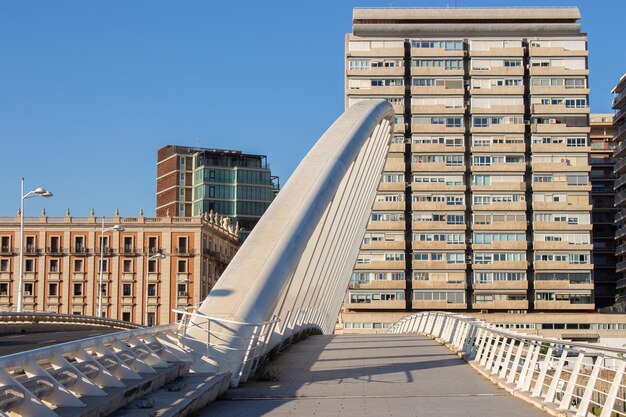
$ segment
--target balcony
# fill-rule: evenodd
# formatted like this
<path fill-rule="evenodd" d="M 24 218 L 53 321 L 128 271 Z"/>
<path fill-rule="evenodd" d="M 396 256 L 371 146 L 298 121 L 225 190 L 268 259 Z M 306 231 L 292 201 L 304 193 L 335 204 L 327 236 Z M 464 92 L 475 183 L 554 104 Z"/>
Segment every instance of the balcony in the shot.
<path fill-rule="evenodd" d="M 548 301 L 544 300 L 535 300 L 535 310 L 595 310 L 595 303 L 586 304 L 572 303 L 567 300 L 552 300 Z"/>
<path fill-rule="evenodd" d="M 564 105 L 554 105 L 532 104 L 532 113 L 537 114 L 588 114 L 590 111 L 589 107 L 567 107 Z"/>
<path fill-rule="evenodd" d="M 70 248 L 70 254 L 74 256 L 88 256 L 89 254 L 89 249 L 83 246 L 76 246 Z"/>
<path fill-rule="evenodd" d="M 386 57 L 404 57 L 404 48 L 373 48 L 367 51 L 351 51 L 347 53 L 347 57 L 371 57 L 375 58 Z"/>
<path fill-rule="evenodd" d="M 523 153 L 526 149 L 526 145 L 523 143 L 504 143 L 500 144 L 492 144 L 489 146 L 471 146 L 471 153 Z"/>
<path fill-rule="evenodd" d="M 532 170 L 535 172 L 591 172 L 591 166 L 587 165 L 588 164 L 580 165 L 572 164 L 570 160 L 565 157 L 563 157 L 551 163 L 532 163 Z"/>
<path fill-rule="evenodd" d="M 537 221 L 533 223 L 533 230 L 560 231 L 591 231 L 594 226 L 591 224 L 571 224 L 567 222 L 557 222 L 553 221 L 551 222 L 547 221 L 541 222 Z"/>
<path fill-rule="evenodd" d="M 558 242 L 550 241 L 535 241 L 533 244 L 533 248 L 536 250 L 557 250 L 561 251 L 580 250 L 593 250 L 593 244 L 584 244 L 578 245 L 572 244 L 566 241 L 556 241 Z"/>
<path fill-rule="evenodd" d="M 504 124 L 493 124 L 489 126 L 483 127 L 479 127 L 471 126 L 471 133 L 474 134 L 500 133 L 516 133 L 523 134 L 525 131 L 525 124 Z"/>
<path fill-rule="evenodd" d="M 387 191 L 404 192 L 406 187 L 406 183 L 404 182 L 380 182 L 378 186 L 378 191 Z"/>
<path fill-rule="evenodd" d="M 380 261 L 373 261 L 369 263 L 365 264 L 358 264 L 360 263 L 355 264 L 354 269 L 355 270 L 404 270 L 405 266 L 405 261 L 388 261 L 382 260 Z"/>
<path fill-rule="evenodd" d="M 589 95 L 589 88 L 575 88 L 563 86 L 531 86 L 530 91 L 531 95 Z"/>
<path fill-rule="evenodd" d="M 480 185 L 472 184 L 470 189 L 474 192 L 483 191 L 526 191 L 526 182 L 498 182 L 496 183 L 492 183 L 489 185 Z"/>
<path fill-rule="evenodd" d="M 462 95 L 464 94 L 464 90 L 461 88 L 457 89 L 451 88 L 447 88 L 443 86 L 411 86 L 411 94 L 415 96 L 416 95 Z"/>
<path fill-rule="evenodd" d="M 472 96 L 477 95 L 524 95 L 524 86 L 492 86 L 489 88 L 472 88 L 470 91 Z"/>
<path fill-rule="evenodd" d="M 487 50 L 470 50 L 470 55 L 473 57 L 523 57 L 524 53 L 524 49 L 521 47 L 492 47 Z"/>
<path fill-rule="evenodd" d="M 540 124 L 536 123 L 531 125 L 531 132 L 535 134 L 553 133 L 572 134 L 576 134 L 583 133 L 587 134 L 590 133 L 590 126 L 568 126 L 563 123 L 544 123 Z"/>
<path fill-rule="evenodd" d="M 489 244 L 478 244 L 476 243 L 472 244 L 472 249 L 477 251 L 480 250 L 527 250 L 527 241 L 496 241 Z"/>
<path fill-rule="evenodd" d="M 526 201 L 517 201 L 515 202 L 501 202 L 489 204 L 479 205 L 473 204 L 471 208 L 475 211 L 526 211 Z"/>
<path fill-rule="evenodd" d="M 405 300 L 388 300 L 382 301 L 376 300 L 369 303 L 347 303 L 347 308 L 351 310 L 369 310 L 371 309 L 378 310 L 399 309 L 404 310 L 406 306 Z"/>
<path fill-rule="evenodd" d="M 421 48 L 410 48 L 411 57 L 435 57 L 439 58 L 444 57 L 464 57 L 464 50 L 447 50 L 444 48 Z"/>
<path fill-rule="evenodd" d="M 374 280 L 367 283 L 358 283 L 350 282 L 349 287 L 351 289 L 406 289 L 406 281 L 402 280 Z"/>
<path fill-rule="evenodd" d="M 415 162 L 411 164 L 411 171 L 414 172 L 465 172 L 465 165 L 448 165 L 444 162 L 436 163 Z"/>
<path fill-rule="evenodd" d="M 445 67 L 411 67 L 411 76 L 456 76 L 461 77 L 465 74 L 463 69 L 445 69 Z"/>
<path fill-rule="evenodd" d="M 466 243 L 458 244 L 451 244 L 447 242 L 435 241 L 412 241 L 412 250 L 427 250 L 448 251 L 452 250 L 457 251 L 464 251 L 466 247 Z"/>
<path fill-rule="evenodd" d="M 193 256 L 194 254 L 194 250 L 187 247 L 179 247 L 175 248 L 175 254 L 179 256 Z"/>
<path fill-rule="evenodd" d="M 437 221 L 412 221 L 412 229 L 414 232 L 421 231 L 444 231 L 457 230 L 464 231 L 467 227 L 465 223 L 457 224 L 449 224 L 445 222 Z"/>
<path fill-rule="evenodd" d="M 400 221 L 370 221 L 367 225 L 367 230 L 396 230 L 401 231 L 405 230 L 405 226 L 406 224 L 404 220 Z"/>
<path fill-rule="evenodd" d="M 534 265 L 536 270 L 558 270 L 562 269 L 569 270 L 580 270 L 589 271 L 593 270 L 594 266 L 593 264 L 572 264 L 566 261 L 535 261 Z"/>
<path fill-rule="evenodd" d="M 468 266 L 464 263 L 449 263 L 445 260 L 435 261 L 420 261 L 412 260 L 412 269 L 429 270 L 465 270 Z"/>
<path fill-rule="evenodd" d="M 496 222 L 488 224 L 482 224 L 474 223 L 472 226 L 473 230 L 480 231 L 525 231 L 527 227 L 527 223 L 524 221 L 517 222 Z"/>
<path fill-rule="evenodd" d="M 471 68 L 470 73 L 471 77 L 478 76 L 524 76 L 524 67 L 520 66 L 515 67 L 495 66 L 490 68 L 480 69 Z"/>
<path fill-rule="evenodd" d="M 12 255 L 13 253 L 12 248 L 11 250 L 10 246 L 1 246 L 0 249 L 0 255 Z"/>
<path fill-rule="evenodd" d="M 448 191 L 452 192 L 455 191 L 465 191 L 465 185 L 448 185 L 443 182 L 412 182 L 411 187 L 412 191 Z"/>
<path fill-rule="evenodd" d="M 372 210 L 387 210 L 400 211 L 404 211 L 405 207 L 405 201 L 375 201 L 373 205 Z M 404 196 L 402 193 L 402 199 Z"/>
<path fill-rule="evenodd" d="M 495 300 L 494 301 L 486 302 L 474 303 L 472 307 L 476 310 L 528 310 L 528 300 Z"/>
<path fill-rule="evenodd" d="M 414 153 L 465 153 L 465 146 L 448 146 L 442 143 L 412 143 L 411 146 L 411 152 Z"/>
<path fill-rule="evenodd" d="M 405 250 L 405 243 L 403 239 L 398 241 L 375 241 L 371 243 L 367 244 L 361 244 L 361 250 Z"/>
<path fill-rule="evenodd" d="M 450 303 L 445 300 L 412 300 L 412 308 L 418 310 L 463 310 L 467 309 L 467 303 Z"/>
<path fill-rule="evenodd" d="M 574 153 L 587 154 L 591 152 L 591 147 L 587 146 L 583 147 L 576 147 L 568 146 L 564 143 L 551 143 L 547 144 L 539 143 L 534 143 L 530 146 L 533 153 L 558 153 L 562 152 L 567 153 Z"/>
<path fill-rule="evenodd" d="M 558 182 L 533 182 L 532 187 L 533 191 L 579 191 L 579 192 L 583 191 L 590 192 L 592 187 L 591 184 L 583 185 L 569 185 L 563 181 Z"/>
<path fill-rule="evenodd" d="M 457 211 L 466 211 L 466 204 L 458 205 L 451 205 L 444 202 L 419 202 L 413 201 L 411 204 L 411 209 L 414 211 L 448 211 L 452 210 Z"/>
<path fill-rule="evenodd" d="M 370 76 L 404 76 L 404 72 L 405 70 L 403 66 L 398 66 L 394 67 L 370 67 L 366 69 L 354 70 L 353 68 L 352 70 L 348 68 L 346 72 L 348 76 L 361 76 L 365 77 Z"/>
<path fill-rule="evenodd" d="M 135 247 L 129 246 L 125 246 L 122 250 L 122 254 L 125 256 L 137 256 L 141 255 L 141 251 L 134 248 Z"/>
<path fill-rule="evenodd" d="M 498 115 L 499 114 L 520 114 L 520 115 L 524 113 L 524 105 L 521 104 L 517 105 L 493 105 L 489 107 L 481 107 L 471 106 L 472 114 Z"/>
<path fill-rule="evenodd" d="M 589 69 L 570 69 L 560 66 L 545 67 L 537 66 L 530 66 L 530 75 L 534 77 L 535 76 L 589 76 Z"/>
<path fill-rule="evenodd" d="M 404 159 L 402 158 L 388 158 L 385 162 L 385 164 L 383 170 L 385 172 L 403 172 L 405 169 Z"/>
<path fill-rule="evenodd" d="M 394 96 L 403 96 L 405 88 L 402 84 L 401 86 L 372 86 L 368 88 L 347 88 L 344 93 L 348 96 L 371 95 Z"/>
<path fill-rule="evenodd" d="M 563 202 L 533 202 L 532 204 L 533 210 L 540 211 L 588 211 L 592 210 L 592 206 L 589 204 L 578 204 Z"/>
<path fill-rule="evenodd" d="M 56 256 L 60 256 L 64 255 L 63 251 L 61 247 L 55 246 L 57 247 L 46 247 L 45 252 L 46 255 Z"/>
<path fill-rule="evenodd" d="M 113 256 L 115 255 L 115 251 L 112 248 L 108 247 L 103 247 L 98 249 L 97 255 L 100 255 L 102 253 L 103 256 Z"/>
<path fill-rule="evenodd" d="M 462 107 L 448 107 L 444 105 L 411 105 L 411 114 L 453 114 L 458 115 L 462 117 L 464 113 L 465 109 Z"/>
<path fill-rule="evenodd" d="M 24 249 L 24 254 L 28 256 L 36 256 L 41 254 L 42 250 L 33 246 L 27 246 L 25 250 Z"/>
<path fill-rule="evenodd" d="M 499 262 L 495 262 L 483 264 L 481 263 L 473 263 L 473 270 L 477 271 L 480 270 L 522 270 L 527 269 L 528 265 L 527 261 L 503 261 Z"/>
<path fill-rule="evenodd" d="M 526 290 L 528 287 L 528 281 L 524 280 L 520 280 L 518 281 L 496 281 L 483 283 L 475 282 L 474 281 L 473 288 L 476 292 L 488 290 L 496 290 L 500 291 L 505 290 Z"/>
<path fill-rule="evenodd" d="M 472 172 L 524 172 L 526 169 L 526 162 L 516 162 L 514 163 L 493 163 L 487 166 L 477 165 L 472 165 Z"/>
<path fill-rule="evenodd" d="M 570 290 L 594 290 L 594 282 L 582 283 L 572 283 L 567 280 L 534 280 L 534 286 L 535 290 L 561 290 L 565 289 Z"/>
<path fill-rule="evenodd" d="M 444 124 L 424 124 L 412 123 L 412 133 L 432 133 L 455 134 L 464 134 L 465 130 L 463 126 L 458 127 L 448 126 Z"/>
<path fill-rule="evenodd" d="M 588 56 L 588 50 L 568 50 L 563 47 L 544 47 L 530 46 L 529 53 L 531 57 L 575 57 Z M 538 68 L 537 66 L 532 68 Z"/>
<path fill-rule="evenodd" d="M 466 290 L 466 283 L 462 282 L 434 281 L 416 280 L 412 280 L 412 286 L 414 290 L 434 289 L 439 290 Z"/>

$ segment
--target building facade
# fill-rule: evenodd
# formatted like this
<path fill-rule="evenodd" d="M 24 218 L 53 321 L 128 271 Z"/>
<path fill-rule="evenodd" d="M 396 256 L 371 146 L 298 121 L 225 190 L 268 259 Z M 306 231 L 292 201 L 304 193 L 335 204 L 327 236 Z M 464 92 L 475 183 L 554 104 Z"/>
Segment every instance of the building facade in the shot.
<path fill-rule="evenodd" d="M 271 171 L 265 155 L 245 154 L 239 151 L 221 150 L 168 145 L 158 150 L 157 175 L 156 216 L 173 215 L 183 217 L 191 217 L 212 211 L 228 217 L 240 227 L 242 239 L 250 232 L 273 200 L 279 187 L 278 178 L 271 175 Z"/>
<path fill-rule="evenodd" d="M 616 271 L 618 280 L 616 285 L 618 301 L 620 305 L 625 306 L 626 286 L 626 115 L 626 74 L 624 74 L 612 91 L 614 97 L 612 106 L 615 111 L 613 118 L 613 126 L 615 147 L 614 152 L 614 156 L 616 160 L 615 169 L 616 178 L 614 186 L 615 190 L 615 206 L 618 210 L 615 219 L 617 230 L 615 236 L 617 246 L 616 251 L 617 260 Z"/>
<path fill-rule="evenodd" d="M 592 235 L 593 240 L 594 282 L 596 308 L 603 308 L 614 304 L 616 292 L 615 217 L 617 210 L 614 205 L 615 194 L 614 189 L 615 176 L 613 172 L 615 163 L 613 156 L 614 143 L 613 139 L 612 114 L 590 114 L 590 161 L 591 167 L 590 178 L 592 186 L 591 198 L 592 202 L 592 222 L 593 226 Z"/>
<path fill-rule="evenodd" d="M 590 188 L 587 40 L 578 23 L 578 8 L 507 9 L 354 9 L 352 33 L 346 36 L 345 88 L 346 108 L 361 100 L 386 99 L 396 110 L 394 136 L 345 302 L 346 312 L 434 310 L 513 311 L 587 311 L 595 309 L 592 253 Z"/>
<path fill-rule="evenodd" d="M 105 217 L 46 217 L 25 217 L 23 292 L 24 310 L 97 316 L 98 306 L 98 285 L 100 281 L 101 241 L 102 245 L 102 316 L 141 324 L 158 325 L 173 322 L 176 317 L 172 309 L 184 309 L 202 302 L 240 246 L 237 231 L 226 219 L 218 218 L 212 213 L 194 218 L 168 217 Z M 0 218 L 0 310 L 11 311 L 17 304 L 19 276 L 20 215 Z M 103 219 L 106 230 L 115 225 L 123 226 L 124 231 L 106 231 L 101 239 Z"/>

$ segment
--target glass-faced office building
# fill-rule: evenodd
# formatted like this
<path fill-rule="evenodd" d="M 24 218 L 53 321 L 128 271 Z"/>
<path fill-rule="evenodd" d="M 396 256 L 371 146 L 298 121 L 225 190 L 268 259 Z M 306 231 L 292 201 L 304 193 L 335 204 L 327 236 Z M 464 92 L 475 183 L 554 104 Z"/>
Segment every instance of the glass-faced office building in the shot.
<path fill-rule="evenodd" d="M 164 216 L 168 214 L 172 216 L 190 217 L 213 211 L 229 218 L 240 226 L 242 239 L 250 232 L 273 200 L 279 188 L 278 178 L 271 175 L 270 168 L 265 155 L 245 154 L 239 151 L 188 147 L 182 146 L 166 146 L 158 150 L 157 177 L 157 216 Z"/>

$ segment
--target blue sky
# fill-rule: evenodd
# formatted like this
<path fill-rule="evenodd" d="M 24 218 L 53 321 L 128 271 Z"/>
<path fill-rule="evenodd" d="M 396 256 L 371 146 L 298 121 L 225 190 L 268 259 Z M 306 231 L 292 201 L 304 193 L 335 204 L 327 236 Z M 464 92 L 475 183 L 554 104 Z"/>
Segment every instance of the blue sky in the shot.
<path fill-rule="evenodd" d="M 472 1 L 468 0 L 360 1 L 337 0 L 291 1 L 127 0 L 90 1 L 86 0 L 2 0 L 0 6 L 0 150 L 3 172 L 0 182 L 0 215 L 13 215 L 19 206 L 19 178 L 25 175 L 27 191 L 41 185 L 55 192 L 54 198 L 28 200 L 26 215 L 38 215 L 44 205 L 49 215 L 62 215 L 68 207 L 73 215 L 87 215 L 92 206 L 98 215 L 112 215 L 118 207 L 122 216 L 135 216 L 141 207 L 147 215 L 154 215 L 156 150 L 165 144 L 175 144 L 232 149 L 267 155 L 273 171 L 284 182 L 315 141 L 343 110 L 343 64 L 344 34 L 350 31 L 352 7 L 453 7 L 536 5 L 577 6 L 581 9 L 583 30 L 589 34 L 591 105 L 592 112 L 610 112 L 611 89 L 626 69 L 626 57 L 618 19 L 626 10 L 625 1 Z"/>

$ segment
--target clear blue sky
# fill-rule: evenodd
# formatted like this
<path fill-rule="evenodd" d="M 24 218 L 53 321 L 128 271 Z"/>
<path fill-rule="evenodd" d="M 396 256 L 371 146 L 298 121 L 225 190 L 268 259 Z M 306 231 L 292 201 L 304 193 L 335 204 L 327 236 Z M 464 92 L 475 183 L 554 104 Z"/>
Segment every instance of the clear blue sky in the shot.
<path fill-rule="evenodd" d="M 49 215 L 62 215 L 69 206 L 73 215 L 87 215 L 93 206 L 98 214 L 112 215 L 117 206 L 122 216 L 135 216 L 142 207 L 147 215 L 154 215 L 156 150 L 166 143 L 232 149 L 267 155 L 273 171 L 284 182 L 315 141 L 343 110 L 343 72 L 344 34 L 350 31 L 352 7 L 454 7 L 536 5 L 577 6 L 581 9 L 583 30 L 589 34 L 591 103 L 592 112 L 610 112 L 611 89 L 626 68 L 622 22 L 626 6 L 624 0 L 539 1 L 535 0 L 485 1 L 455 0 L 374 1 L 322 0 L 311 1 L 125 0 L 50 0 L 46 1 L 2 0 L 0 4 L 0 147 L 2 174 L 0 181 L 0 215 L 13 215 L 19 206 L 19 178 L 25 175 L 27 190 L 44 185 L 56 194 L 51 200 L 33 199 L 27 202 L 26 215 L 38 215 L 44 205 Z"/>

